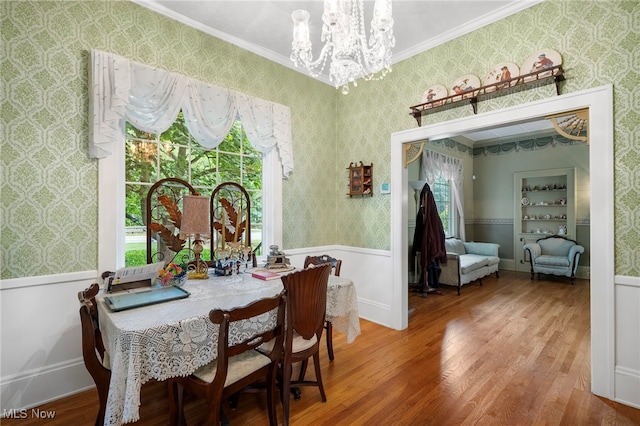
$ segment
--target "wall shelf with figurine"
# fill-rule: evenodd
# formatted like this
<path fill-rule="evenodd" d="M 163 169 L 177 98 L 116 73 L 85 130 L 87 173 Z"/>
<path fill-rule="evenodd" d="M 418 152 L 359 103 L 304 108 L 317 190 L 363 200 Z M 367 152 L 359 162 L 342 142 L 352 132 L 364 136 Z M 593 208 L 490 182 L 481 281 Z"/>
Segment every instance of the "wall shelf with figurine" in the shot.
<path fill-rule="evenodd" d="M 422 116 L 432 113 L 464 105 L 471 105 L 476 115 L 479 101 L 519 92 L 523 90 L 544 86 L 553 83 L 556 87 L 556 94 L 560 96 L 560 83 L 565 80 L 564 71 L 561 65 L 557 65 L 540 71 L 523 74 L 513 78 L 486 85 L 459 93 L 455 93 L 445 97 L 436 99 L 432 101 L 410 106 L 410 114 L 416 119 L 418 126 L 422 125 Z"/>
<path fill-rule="evenodd" d="M 352 162 L 347 169 L 349 174 L 348 177 L 348 190 L 347 194 L 351 197 L 355 195 L 366 196 L 373 196 L 373 164 L 365 165 L 360 161 L 358 165 Z"/>

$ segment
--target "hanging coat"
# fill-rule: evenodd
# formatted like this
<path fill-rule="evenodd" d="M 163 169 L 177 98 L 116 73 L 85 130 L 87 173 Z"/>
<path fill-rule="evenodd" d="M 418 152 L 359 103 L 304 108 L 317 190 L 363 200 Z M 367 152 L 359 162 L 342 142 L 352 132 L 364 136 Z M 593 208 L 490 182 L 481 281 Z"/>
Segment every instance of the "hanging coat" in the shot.
<path fill-rule="evenodd" d="M 416 225 L 413 244 L 413 252 L 414 256 L 419 249 L 420 253 L 420 258 L 422 269 L 422 275 L 420 282 L 424 288 L 426 283 L 425 278 L 429 279 L 429 286 L 434 287 L 439 287 L 439 265 L 447 262 L 445 242 L 445 235 L 441 219 L 439 215 L 433 194 L 428 184 L 425 184 L 420 195 L 420 202 L 421 204 L 416 217 Z M 428 271 L 430 268 L 433 271 L 429 277 Z"/>

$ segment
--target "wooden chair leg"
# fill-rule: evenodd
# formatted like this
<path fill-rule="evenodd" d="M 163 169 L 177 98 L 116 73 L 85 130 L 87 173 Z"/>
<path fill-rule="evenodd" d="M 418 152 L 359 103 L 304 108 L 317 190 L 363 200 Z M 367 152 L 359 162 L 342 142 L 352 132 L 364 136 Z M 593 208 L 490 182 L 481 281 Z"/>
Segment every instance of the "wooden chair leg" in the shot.
<path fill-rule="evenodd" d="M 205 421 L 205 425 L 221 425 L 221 420 L 225 415 L 221 416 L 221 407 L 220 400 L 216 398 L 212 402 L 211 400 L 208 409 L 208 414 Z M 226 422 L 227 426 L 229 424 L 228 419 Z"/>
<path fill-rule="evenodd" d="M 326 321 L 326 338 L 327 344 L 328 354 L 330 361 L 334 360 L 333 344 L 332 337 L 332 324 L 330 321 Z"/>
<path fill-rule="evenodd" d="M 180 384 L 173 380 L 169 380 L 168 383 L 169 418 L 171 425 L 186 425 L 186 420 L 184 416 L 183 405 L 183 388 Z"/>
<path fill-rule="evenodd" d="M 108 394 L 108 388 L 102 388 L 98 387 L 99 401 L 99 411 L 96 418 L 95 425 L 98 426 L 102 426 L 104 423 L 105 413 L 106 409 L 106 405 Z"/>
<path fill-rule="evenodd" d="M 283 367 L 283 375 L 282 379 L 281 394 L 283 409 L 283 422 L 284 426 L 289 426 L 290 390 L 290 385 L 292 370 L 292 366 L 286 363 Z"/>
<path fill-rule="evenodd" d="M 275 399 L 276 379 L 276 374 L 273 370 L 269 375 L 267 379 L 267 397 L 269 420 L 270 426 L 277 426 L 277 416 Z"/>
<path fill-rule="evenodd" d="M 228 402 L 231 409 L 233 410 L 237 409 L 237 408 L 239 401 L 240 396 L 240 392 L 237 392 L 228 398 Z"/>
<path fill-rule="evenodd" d="M 327 401 L 326 395 L 324 389 L 321 375 L 320 364 L 319 352 L 316 352 L 313 356 L 315 369 L 316 379 L 320 392 L 323 403 Z"/>
<path fill-rule="evenodd" d="M 305 376 L 308 365 L 308 360 L 305 360 L 300 362 L 300 369 L 298 379 L 298 381 L 304 381 Z"/>

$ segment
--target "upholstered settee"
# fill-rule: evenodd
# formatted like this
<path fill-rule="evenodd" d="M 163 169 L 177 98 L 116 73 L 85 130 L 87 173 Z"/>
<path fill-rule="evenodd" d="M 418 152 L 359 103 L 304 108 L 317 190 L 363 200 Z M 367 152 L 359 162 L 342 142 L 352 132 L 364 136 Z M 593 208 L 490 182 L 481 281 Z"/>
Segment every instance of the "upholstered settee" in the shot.
<path fill-rule="evenodd" d="M 447 263 L 440 266 L 442 269 L 439 280 L 440 284 L 456 286 L 459 296 L 462 286 L 476 280 L 482 285 L 482 278 L 495 272 L 497 278 L 499 275 L 499 244 L 494 243 L 476 242 L 464 242 L 457 238 L 446 238 L 445 243 L 447 254 Z"/>
<path fill-rule="evenodd" d="M 537 273 L 539 278 L 541 274 L 549 274 L 569 277 L 571 280 L 571 284 L 575 284 L 575 276 L 580 256 L 584 251 L 584 247 L 569 239 L 561 236 L 550 236 L 538 240 L 534 243 L 529 243 L 524 246 L 525 251 L 528 252 L 531 266 L 531 279 L 534 279 L 534 274 Z"/>

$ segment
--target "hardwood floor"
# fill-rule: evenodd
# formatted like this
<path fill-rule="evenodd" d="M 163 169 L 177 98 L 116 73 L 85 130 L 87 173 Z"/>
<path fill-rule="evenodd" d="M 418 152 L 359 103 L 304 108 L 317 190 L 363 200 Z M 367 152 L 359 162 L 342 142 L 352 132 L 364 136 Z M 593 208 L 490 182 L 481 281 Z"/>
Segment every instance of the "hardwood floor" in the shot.
<path fill-rule="evenodd" d="M 411 312 L 408 329 L 401 331 L 392 330 L 361 319 L 362 334 L 351 344 L 346 343 L 344 335 L 334 332 L 335 362 L 329 363 L 325 346 L 321 352 L 322 372 L 328 401 L 322 404 L 317 388 L 304 388 L 302 399 L 291 403 L 291 423 L 295 425 L 619 425 L 640 425 L 640 411 L 590 394 L 589 281 L 579 279 L 572 287 L 567 279 L 555 278 L 531 281 L 527 273 L 501 271 L 501 276 L 484 279 L 484 285 L 471 284 L 463 287 L 461 296 L 457 296 L 454 288 L 444 286 L 444 296 L 430 295 L 427 299 L 411 292 L 409 298 Z M 97 408 L 97 392 L 88 391 L 41 406 L 40 410 L 55 410 L 55 420 L 25 419 L 1 419 L 1 425 L 92 425 Z M 168 417 L 166 386 L 162 383 L 151 383 L 143 386 L 140 425 L 166 425 Z M 237 410 L 226 410 L 230 423 L 240 425 L 267 425 L 266 396 L 262 393 L 242 394 Z M 190 424 L 196 424 L 206 407 L 201 401 L 187 398 L 187 419 Z"/>

